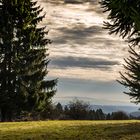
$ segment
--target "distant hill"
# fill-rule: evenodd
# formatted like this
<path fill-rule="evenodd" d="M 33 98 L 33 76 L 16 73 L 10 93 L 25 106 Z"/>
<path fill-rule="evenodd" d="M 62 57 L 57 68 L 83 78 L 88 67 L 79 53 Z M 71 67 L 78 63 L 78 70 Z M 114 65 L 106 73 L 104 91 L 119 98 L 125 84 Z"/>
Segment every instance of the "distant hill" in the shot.
<path fill-rule="evenodd" d="M 76 99 L 84 101 L 87 103 L 89 103 L 91 105 L 91 109 L 95 109 L 94 110 L 101 108 L 102 109 L 104 113 L 110 113 L 118 111 L 123 111 L 129 114 L 129 113 L 133 112 L 137 112 L 140 107 L 140 106 L 134 106 L 133 103 L 131 107 L 131 105 L 128 105 L 123 102 L 118 101 L 114 101 L 102 99 L 91 98 L 83 97 L 55 97 L 54 99 L 53 97 L 53 102 L 56 103 L 60 102 L 62 105 L 66 105 L 67 104 L 74 99 Z"/>
<path fill-rule="evenodd" d="M 140 117 L 140 111 L 134 111 L 136 112 L 131 112 L 130 115 L 134 117 Z"/>
<path fill-rule="evenodd" d="M 118 111 L 123 111 L 129 114 L 129 113 L 133 112 L 137 112 L 140 107 L 138 106 L 134 106 L 134 104 L 131 105 L 133 106 L 129 105 L 125 105 L 125 103 L 123 102 L 114 101 L 102 99 L 91 98 L 83 97 L 55 97 L 57 98 L 53 98 L 53 102 L 56 103 L 60 102 L 62 105 L 66 105 L 70 102 L 68 101 L 72 101 L 74 99 L 82 100 L 83 101 L 90 104 L 91 108 L 92 109 L 96 110 L 100 108 L 102 109 L 104 113 L 110 113 Z"/>
<path fill-rule="evenodd" d="M 137 111 L 139 107 L 131 106 L 122 106 L 116 105 L 118 106 L 110 105 L 92 105 L 92 108 L 96 110 L 97 109 L 101 108 L 102 109 L 104 113 L 110 113 L 118 111 L 122 111 L 127 113 L 136 112 Z"/>

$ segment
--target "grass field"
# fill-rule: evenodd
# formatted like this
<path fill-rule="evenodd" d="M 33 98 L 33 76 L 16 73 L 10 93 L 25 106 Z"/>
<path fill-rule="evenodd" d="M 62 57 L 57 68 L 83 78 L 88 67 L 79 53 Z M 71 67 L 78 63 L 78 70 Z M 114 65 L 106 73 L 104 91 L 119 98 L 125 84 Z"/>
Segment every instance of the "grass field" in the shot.
<path fill-rule="evenodd" d="M 20 122 L 4 123 L 0 123 L 0 140 L 140 140 L 140 121 L 40 121 L 38 122 Z"/>

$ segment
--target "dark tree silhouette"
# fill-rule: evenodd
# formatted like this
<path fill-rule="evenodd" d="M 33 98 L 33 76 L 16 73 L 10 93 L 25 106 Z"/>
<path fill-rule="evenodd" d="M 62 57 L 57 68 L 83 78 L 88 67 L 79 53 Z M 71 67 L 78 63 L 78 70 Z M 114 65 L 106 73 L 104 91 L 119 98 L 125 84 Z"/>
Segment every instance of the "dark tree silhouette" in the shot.
<path fill-rule="evenodd" d="M 97 109 L 96 112 L 96 120 L 104 120 L 105 119 L 105 115 L 102 110 L 103 109 Z"/>
<path fill-rule="evenodd" d="M 89 104 L 85 103 L 84 101 L 78 100 L 77 99 L 72 101 L 71 101 L 68 106 L 69 111 L 68 111 L 67 115 L 68 114 L 71 119 L 78 120 L 82 120 L 86 119 L 88 114 L 89 108 Z"/>
<path fill-rule="evenodd" d="M 39 24 L 45 16 L 41 14 L 43 9 L 38 6 L 36 1 L 28 0 L 0 0 L 0 108 L 2 119 L 2 121 L 10 121 L 12 118 L 14 112 L 19 113 L 23 110 L 28 111 L 42 110 L 47 104 L 55 92 L 55 88 L 56 80 L 47 81 L 45 77 L 47 74 L 48 56 L 46 52 L 47 50 L 46 45 L 51 41 L 48 39 L 46 39 L 47 32 L 45 31 L 45 27 L 38 27 Z"/>
<path fill-rule="evenodd" d="M 118 112 L 112 112 L 111 117 L 112 120 L 128 120 L 129 118 L 127 114 L 125 112 L 121 111 L 116 111 Z"/>
<path fill-rule="evenodd" d="M 140 102 L 140 53 L 134 50 L 135 48 L 130 47 L 129 54 L 130 54 L 129 58 L 125 59 L 126 65 L 124 65 L 124 67 L 126 71 L 125 73 L 120 73 L 121 75 L 121 79 L 123 79 L 119 81 L 121 84 L 130 89 L 129 90 L 128 92 L 124 92 L 124 93 L 130 95 L 133 100 L 133 102 L 138 103 Z"/>
<path fill-rule="evenodd" d="M 124 92 L 127 94 L 132 98 L 133 98 L 135 103 L 139 103 L 140 101 L 140 53 L 138 52 L 140 48 L 139 46 L 140 38 L 140 14 L 139 16 L 140 10 L 140 1 L 138 0 L 102 0 L 101 3 L 103 9 L 104 7 L 104 12 L 109 12 L 108 19 L 110 20 L 107 22 L 105 22 L 104 27 L 109 30 L 110 35 L 111 34 L 116 33 L 114 34 L 118 34 L 124 38 L 125 37 L 127 37 L 129 42 L 131 42 L 134 48 L 130 47 L 129 50 L 129 55 L 130 55 L 126 60 L 125 58 L 126 65 L 124 65 L 124 67 L 126 71 L 125 73 L 120 73 L 121 75 L 122 80 L 119 81 L 121 84 L 128 88 L 129 88 L 129 92 Z"/>
<path fill-rule="evenodd" d="M 140 1 L 138 0 L 105 0 L 101 0 L 100 4 L 104 10 L 104 12 L 109 12 L 108 17 L 109 21 L 108 22 L 104 22 L 104 27 L 109 30 L 109 33 L 112 34 L 118 34 L 123 38 L 127 36 L 129 39 L 129 41 L 134 43 L 135 45 L 139 43 L 140 39 L 139 35 L 140 27 L 140 15 L 139 17 L 140 9 Z"/>
<path fill-rule="evenodd" d="M 109 112 L 106 116 L 106 120 L 111 120 L 111 114 Z"/>

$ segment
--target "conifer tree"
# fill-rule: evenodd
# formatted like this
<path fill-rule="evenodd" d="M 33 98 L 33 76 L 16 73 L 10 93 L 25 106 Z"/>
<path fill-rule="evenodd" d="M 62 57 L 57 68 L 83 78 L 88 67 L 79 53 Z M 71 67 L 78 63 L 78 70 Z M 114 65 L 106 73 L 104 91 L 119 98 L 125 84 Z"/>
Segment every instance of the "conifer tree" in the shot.
<path fill-rule="evenodd" d="M 140 33 L 139 35 L 140 27 L 140 15 L 139 17 L 140 9 L 140 1 L 138 0 L 101 0 L 100 5 L 101 3 L 101 6 L 104 10 L 104 12 L 108 12 L 108 21 L 106 22 L 104 22 L 104 28 L 109 30 L 109 33 L 112 34 L 118 34 L 122 37 L 128 37 L 128 41 L 136 45 L 139 43 L 140 39 Z"/>
<path fill-rule="evenodd" d="M 49 63 L 46 45 L 51 41 L 45 38 L 48 32 L 45 31 L 46 27 L 41 27 L 40 23 L 46 15 L 41 15 L 43 9 L 35 2 L 31 0 L 1 0 L 0 3 L 0 108 L 2 117 L 2 121 L 10 121 L 12 118 L 14 112 L 19 113 L 24 110 L 29 111 L 41 110 L 48 104 L 52 97 L 55 93 L 56 89 L 55 91 L 56 80 L 52 80 L 48 81 L 45 76 L 46 76 L 48 72 L 47 69 L 48 61 Z"/>
<path fill-rule="evenodd" d="M 132 100 L 132 102 L 136 103 L 136 104 L 140 102 L 140 51 L 139 53 L 137 49 L 136 51 L 136 46 L 135 48 L 129 47 L 130 48 L 129 51 L 130 56 L 126 59 L 125 60 L 126 64 L 124 65 L 125 71 L 125 73 L 120 72 L 122 81 L 121 79 L 119 82 L 127 88 L 128 88 L 130 89 L 126 92 L 123 92 L 126 94 L 130 96 Z"/>
<path fill-rule="evenodd" d="M 104 27 L 109 30 L 109 33 L 112 34 L 119 34 L 122 38 L 127 37 L 129 43 L 132 43 L 130 48 L 129 49 L 129 55 L 130 55 L 126 60 L 125 58 L 126 65 L 125 63 L 124 67 L 126 71 L 125 73 L 121 73 L 120 72 L 122 81 L 121 79 L 119 82 L 127 88 L 129 89 L 129 91 L 124 93 L 128 94 L 135 103 L 140 103 L 140 55 L 139 51 L 140 49 L 139 45 L 140 41 L 140 14 L 139 16 L 140 10 L 140 0 L 102 0 L 101 3 L 103 9 L 104 7 L 104 12 L 109 12 L 108 19 L 110 20 L 107 22 L 105 22 Z"/>

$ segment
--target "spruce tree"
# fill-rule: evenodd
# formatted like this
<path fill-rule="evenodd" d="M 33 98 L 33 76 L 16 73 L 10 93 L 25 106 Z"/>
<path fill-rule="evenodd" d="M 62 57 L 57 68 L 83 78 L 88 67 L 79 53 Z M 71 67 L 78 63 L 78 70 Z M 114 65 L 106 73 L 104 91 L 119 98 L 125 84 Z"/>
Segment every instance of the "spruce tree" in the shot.
<path fill-rule="evenodd" d="M 0 4 L 0 47 L 0 66 L 1 64 L 0 71 L 0 108 L 2 117 L 2 121 L 11 120 L 14 113 L 19 113 L 24 110 L 25 111 L 36 111 L 36 110 L 40 111 L 44 109 L 46 105 L 50 102 L 51 98 L 55 93 L 56 80 L 52 80 L 48 81 L 45 76 L 48 74 L 47 67 L 49 61 L 47 51 L 46 45 L 51 41 L 48 39 L 46 39 L 47 31 L 44 30 L 47 28 L 39 26 L 45 15 L 41 15 L 43 9 L 35 2 L 31 0 L 2 0 Z"/>
<path fill-rule="evenodd" d="M 130 89 L 126 92 L 123 92 L 126 94 L 130 96 L 132 100 L 132 102 L 136 103 L 136 104 L 140 102 L 140 53 L 137 49 L 136 51 L 136 46 L 135 48 L 129 47 L 130 48 L 129 51 L 130 56 L 126 59 L 124 59 L 126 63 L 124 66 L 125 70 L 125 73 L 120 72 L 121 76 L 121 80 L 119 82 L 127 88 L 128 88 Z"/>
<path fill-rule="evenodd" d="M 100 5 L 101 3 L 101 6 L 104 10 L 104 12 L 108 12 L 108 21 L 106 22 L 104 22 L 104 28 L 109 30 L 109 33 L 112 34 L 118 34 L 122 37 L 128 37 L 128 41 L 136 45 L 139 43 L 140 39 L 140 33 L 139 35 L 140 27 L 140 15 L 139 17 L 140 9 L 140 1 L 138 0 L 101 0 Z"/>
<path fill-rule="evenodd" d="M 130 48 L 129 49 L 129 55 L 130 55 L 126 60 L 125 58 L 126 65 L 125 63 L 124 67 L 126 71 L 125 73 L 121 73 L 120 72 L 122 81 L 121 79 L 119 82 L 127 88 L 129 89 L 129 91 L 124 93 L 128 94 L 135 103 L 140 103 L 140 55 L 139 51 L 140 49 L 139 45 L 140 41 L 140 14 L 139 16 L 140 10 L 140 1 L 138 0 L 103 0 L 100 2 L 103 9 L 104 7 L 104 12 L 108 12 L 109 13 L 108 16 L 109 21 L 104 23 L 104 28 L 108 29 L 110 34 L 119 34 L 122 38 L 127 37 L 129 43 L 132 43 Z"/>

